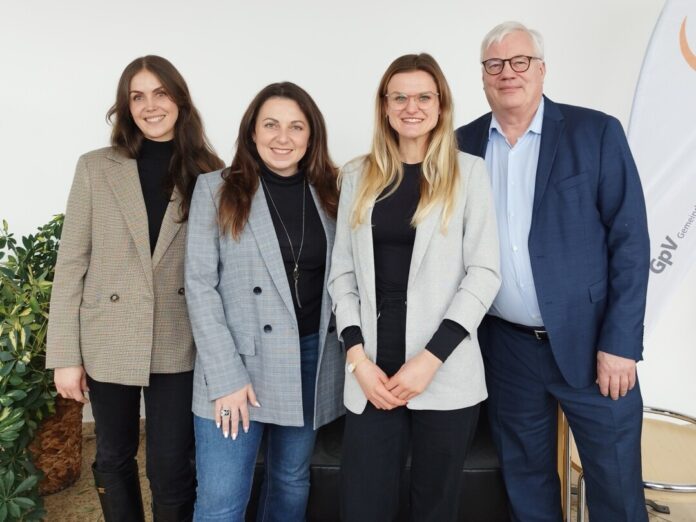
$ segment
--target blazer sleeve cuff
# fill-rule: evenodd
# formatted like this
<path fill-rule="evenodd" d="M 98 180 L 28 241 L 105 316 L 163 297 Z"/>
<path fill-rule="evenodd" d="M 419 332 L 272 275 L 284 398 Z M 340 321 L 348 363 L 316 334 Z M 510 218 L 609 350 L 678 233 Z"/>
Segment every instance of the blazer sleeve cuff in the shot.
<path fill-rule="evenodd" d="M 359 326 L 352 325 L 354 326 L 349 326 L 344 329 L 341 334 L 341 339 L 343 340 L 345 352 L 346 351 L 355 346 L 360 344 L 364 344 L 364 340 L 361 329 Z"/>
<path fill-rule="evenodd" d="M 468 330 L 458 323 L 449 319 L 444 319 L 431 339 L 426 345 L 426 349 L 443 362 L 445 362 L 458 345 L 469 335 Z"/>
<path fill-rule="evenodd" d="M 204 376 L 207 386 L 208 399 L 212 401 L 237 391 L 252 382 L 239 355 L 235 353 L 230 365 L 222 368 L 216 369 L 215 375 L 209 375 L 204 372 Z"/>

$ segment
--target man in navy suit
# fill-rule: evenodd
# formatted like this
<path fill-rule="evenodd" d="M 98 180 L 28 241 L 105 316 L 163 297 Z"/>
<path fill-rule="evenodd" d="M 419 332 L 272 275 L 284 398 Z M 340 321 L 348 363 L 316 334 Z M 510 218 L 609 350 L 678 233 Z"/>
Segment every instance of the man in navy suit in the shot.
<path fill-rule="evenodd" d="M 489 415 L 494 438 L 500 457 L 514 521 L 561 521 L 560 486 L 557 471 L 557 404 L 561 405 L 569 421 L 582 460 L 592 521 L 647 521 L 641 475 L 640 448 L 642 401 L 636 375 L 636 362 L 642 358 L 642 336 L 649 266 L 649 247 L 645 206 L 640 180 L 621 125 L 615 118 L 590 109 L 558 104 L 542 95 L 545 70 L 542 35 L 514 21 L 498 25 L 483 39 L 481 55 L 484 90 L 492 111 L 456 131 L 460 150 L 486 158 L 496 205 L 501 251 L 502 288 L 479 331 L 489 390 Z"/>

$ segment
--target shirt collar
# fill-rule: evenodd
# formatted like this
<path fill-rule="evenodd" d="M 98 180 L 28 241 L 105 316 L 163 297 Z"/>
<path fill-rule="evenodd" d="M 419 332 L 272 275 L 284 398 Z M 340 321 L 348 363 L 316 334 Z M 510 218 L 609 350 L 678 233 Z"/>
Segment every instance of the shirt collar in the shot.
<path fill-rule="evenodd" d="M 529 131 L 541 136 L 543 122 L 544 104 L 544 98 L 542 97 L 540 104 L 527 130 L 523 135 L 524 137 Z M 489 139 L 494 129 L 500 136 L 505 136 L 500 125 L 494 114 L 491 114 L 491 122 L 489 128 Z"/>

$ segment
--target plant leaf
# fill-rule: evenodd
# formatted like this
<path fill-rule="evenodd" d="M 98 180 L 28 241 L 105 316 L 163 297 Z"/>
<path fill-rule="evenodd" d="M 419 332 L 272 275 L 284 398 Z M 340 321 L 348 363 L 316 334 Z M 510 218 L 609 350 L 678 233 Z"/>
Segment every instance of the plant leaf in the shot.
<path fill-rule="evenodd" d="M 30 476 L 23 480 L 15 490 L 13 495 L 18 495 L 18 494 L 29 490 L 33 488 L 37 484 L 38 480 L 38 476 L 34 475 L 30 475 Z"/>
<path fill-rule="evenodd" d="M 15 518 L 19 518 L 21 513 L 21 511 L 19 507 L 13 500 L 8 500 L 7 503 L 8 513 L 11 517 Z"/>

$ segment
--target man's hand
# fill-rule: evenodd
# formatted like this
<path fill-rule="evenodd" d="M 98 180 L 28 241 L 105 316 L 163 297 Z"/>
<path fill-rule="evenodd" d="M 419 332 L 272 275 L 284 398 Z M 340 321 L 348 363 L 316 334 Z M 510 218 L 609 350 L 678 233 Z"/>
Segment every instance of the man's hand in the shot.
<path fill-rule="evenodd" d="M 605 397 L 610 395 L 613 400 L 617 400 L 620 396 L 624 397 L 630 389 L 632 390 L 636 382 L 636 364 L 635 360 L 614 355 L 601 351 L 597 351 L 597 379 L 596 381 L 599 386 L 600 392 Z"/>

